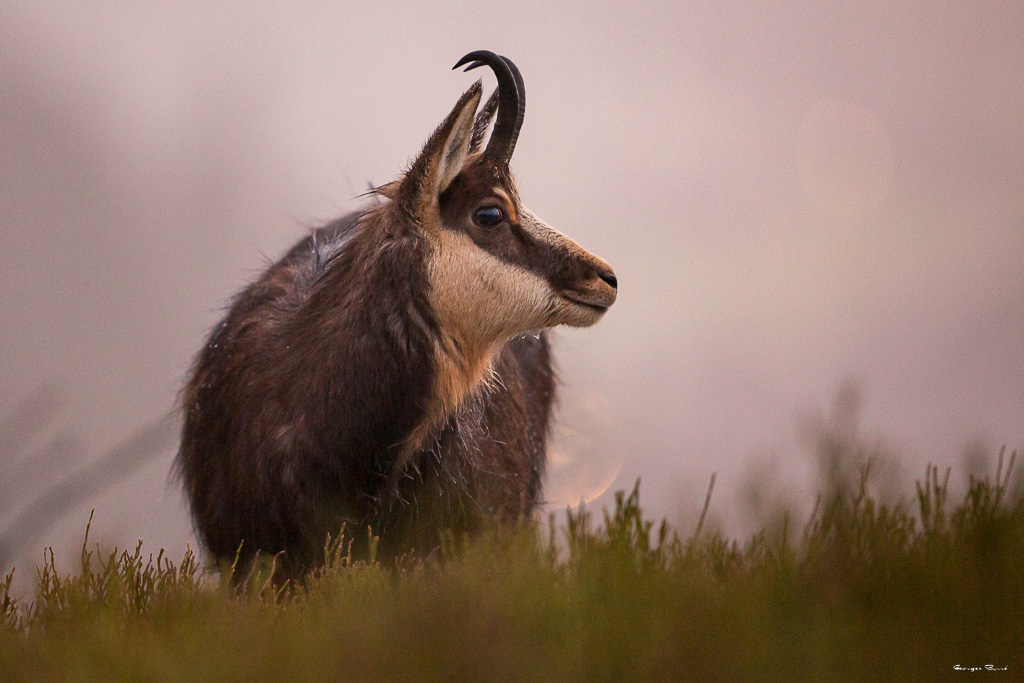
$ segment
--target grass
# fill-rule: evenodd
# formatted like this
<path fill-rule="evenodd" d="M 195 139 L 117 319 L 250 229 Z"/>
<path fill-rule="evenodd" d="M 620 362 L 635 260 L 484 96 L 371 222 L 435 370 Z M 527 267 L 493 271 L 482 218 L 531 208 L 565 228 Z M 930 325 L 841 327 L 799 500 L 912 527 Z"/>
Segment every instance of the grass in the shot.
<path fill-rule="evenodd" d="M 820 497 L 809 522 L 800 525 L 786 521 L 741 543 L 701 528 L 684 539 L 664 522 L 656 525 L 642 514 L 637 488 L 616 494 L 615 507 L 596 520 L 589 511 L 570 512 L 566 525 L 528 525 L 470 540 L 447 537 L 441 557 L 386 565 L 352 560 L 345 538 L 325 545 L 326 564 L 302 590 L 268 581 L 272 562 L 255 570 L 236 591 L 202 568 L 191 550 L 178 562 L 136 549 L 103 553 L 84 542 L 79 572 L 62 575 L 50 557 L 39 570 L 35 599 L 20 601 L 10 594 L 11 576 L 0 584 L 0 680 L 553 680 L 628 680 L 819 681 L 1021 679 L 1024 668 L 1024 501 L 1011 484 L 1013 457 L 992 476 L 971 479 L 963 500 L 951 503 L 948 476 L 931 467 L 908 499 L 883 504 L 870 493 L 868 472 Z M 1008 671 L 960 671 L 957 667 L 1008 667 Z"/>

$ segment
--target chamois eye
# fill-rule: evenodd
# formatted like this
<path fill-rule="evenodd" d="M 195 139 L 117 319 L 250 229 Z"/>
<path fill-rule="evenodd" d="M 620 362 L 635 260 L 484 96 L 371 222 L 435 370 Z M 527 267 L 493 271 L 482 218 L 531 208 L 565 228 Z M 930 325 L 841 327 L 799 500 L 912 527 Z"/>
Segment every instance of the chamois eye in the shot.
<path fill-rule="evenodd" d="M 504 213 L 500 208 L 493 206 L 479 208 L 474 212 L 473 217 L 476 224 L 483 228 L 492 228 L 501 224 L 504 219 Z"/>

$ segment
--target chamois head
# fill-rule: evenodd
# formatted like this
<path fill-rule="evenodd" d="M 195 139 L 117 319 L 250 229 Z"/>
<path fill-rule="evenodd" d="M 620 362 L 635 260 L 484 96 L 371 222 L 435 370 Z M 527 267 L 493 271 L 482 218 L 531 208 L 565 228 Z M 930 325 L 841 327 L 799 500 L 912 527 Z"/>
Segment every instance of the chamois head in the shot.
<path fill-rule="evenodd" d="M 582 328 L 596 323 L 616 299 L 616 278 L 609 264 L 593 255 L 531 213 L 521 201 L 509 164 L 525 113 L 525 91 L 520 73 L 511 60 L 485 50 L 468 53 L 454 66 L 489 66 L 497 76 L 498 88 L 477 115 L 482 92 L 479 81 L 467 90 L 429 140 L 404 176 L 377 191 L 391 200 L 390 209 L 399 213 L 431 245 L 426 269 L 431 289 L 429 298 L 441 329 L 452 335 L 460 348 L 486 354 L 487 349 L 525 331 L 565 324 Z M 487 147 L 481 151 L 482 139 L 496 111 L 497 118 Z"/>

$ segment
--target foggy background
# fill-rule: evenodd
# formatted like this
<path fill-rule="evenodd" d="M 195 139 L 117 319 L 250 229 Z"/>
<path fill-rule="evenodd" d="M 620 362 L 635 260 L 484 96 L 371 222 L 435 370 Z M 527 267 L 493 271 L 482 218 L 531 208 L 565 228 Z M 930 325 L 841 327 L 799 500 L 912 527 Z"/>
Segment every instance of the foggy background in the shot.
<path fill-rule="evenodd" d="M 705 2 L 644 4 L 522 3 L 348 3 L 61 2 L 0 0 L 0 443 L 0 522 L 23 578 L 31 578 L 47 543 L 67 558 L 75 556 L 91 508 L 97 508 L 91 539 L 181 553 L 194 538 L 179 488 L 168 476 L 177 437 L 171 412 L 192 358 L 230 297 L 312 227 L 359 205 L 356 194 L 396 177 L 476 76 L 449 71 L 459 56 L 486 48 L 514 59 L 529 90 L 526 119 L 512 164 L 524 199 L 534 212 L 615 266 L 621 296 L 604 320 L 592 329 L 558 331 L 556 355 L 565 389 L 547 493 L 554 507 L 586 498 L 599 506 L 640 477 L 647 512 L 685 521 L 699 513 L 709 476 L 719 472 L 712 512 L 739 526 L 743 482 L 759 471 L 766 486 L 805 487 L 813 483 L 802 433 L 840 394 L 856 398 L 855 427 L 900 454 L 910 476 L 921 476 L 926 461 L 955 466 L 966 452 L 1024 445 L 1024 12 L 1018 2 L 822 3 Z M 96 484 L 126 474 L 111 488 Z"/>

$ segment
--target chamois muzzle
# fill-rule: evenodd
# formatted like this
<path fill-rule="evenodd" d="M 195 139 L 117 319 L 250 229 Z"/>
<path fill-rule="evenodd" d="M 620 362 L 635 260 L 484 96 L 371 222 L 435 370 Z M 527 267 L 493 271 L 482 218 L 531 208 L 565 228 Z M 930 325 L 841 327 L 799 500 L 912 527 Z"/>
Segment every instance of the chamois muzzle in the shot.
<path fill-rule="evenodd" d="M 522 77 L 518 69 L 510 59 L 486 50 L 480 50 L 469 53 L 460 59 L 452 69 L 456 69 L 468 63 L 465 72 L 481 66 L 489 66 L 494 72 L 498 82 L 499 102 L 496 122 L 486 149 L 484 155 L 498 163 L 508 166 L 525 116 L 525 89 Z"/>

